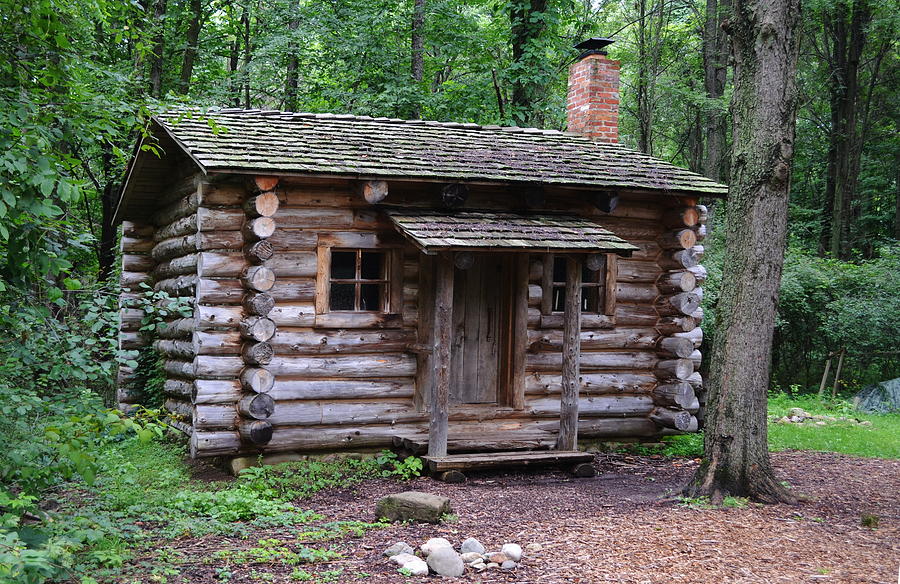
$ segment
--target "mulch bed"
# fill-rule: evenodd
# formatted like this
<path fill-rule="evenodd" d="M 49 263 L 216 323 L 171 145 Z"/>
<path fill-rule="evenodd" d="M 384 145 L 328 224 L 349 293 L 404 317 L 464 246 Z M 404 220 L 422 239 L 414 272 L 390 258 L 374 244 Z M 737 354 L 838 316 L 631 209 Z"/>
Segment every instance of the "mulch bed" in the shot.
<path fill-rule="evenodd" d="M 469 573 L 456 581 L 488 583 L 715 583 L 824 582 L 856 583 L 897 582 L 900 560 L 900 461 L 858 458 L 828 453 L 786 452 L 772 454 L 780 478 L 811 499 L 796 506 L 751 504 L 745 508 L 697 509 L 681 505 L 673 498 L 695 469 L 696 461 L 640 456 L 597 454 L 598 477 L 580 480 L 556 471 L 474 475 L 464 484 L 449 485 L 424 478 L 405 483 L 386 480 L 370 481 L 354 488 L 325 491 L 299 504 L 333 519 L 372 521 L 376 499 L 399 490 L 418 490 L 450 496 L 458 520 L 440 525 L 397 525 L 331 543 L 345 558 L 328 564 L 303 567 L 313 573 L 343 569 L 335 583 L 378 583 L 420 581 L 430 578 L 405 578 L 380 553 L 397 540 L 416 546 L 431 537 L 444 537 L 456 543 L 467 537 L 476 537 L 490 549 L 498 549 L 504 542 L 541 543 L 544 549 L 526 558 L 514 572 Z M 175 541 L 172 546 L 199 561 L 181 566 L 181 578 L 192 583 L 216 582 L 216 565 L 199 562 L 205 550 L 250 547 L 263 537 L 279 537 L 278 529 L 260 531 L 247 540 L 212 539 Z M 259 572 L 268 572 L 270 582 L 290 582 L 290 566 L 233 566 L 230 582 L 260 582 Z M 860 526 L 864 513 L 878 516 L 878 529 Z"/>

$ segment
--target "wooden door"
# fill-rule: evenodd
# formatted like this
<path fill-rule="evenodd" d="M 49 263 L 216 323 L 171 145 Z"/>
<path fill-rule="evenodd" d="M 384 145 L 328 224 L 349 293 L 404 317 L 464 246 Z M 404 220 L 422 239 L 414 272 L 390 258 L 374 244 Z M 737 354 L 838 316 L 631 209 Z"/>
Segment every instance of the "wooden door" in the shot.
<path fill-rule="evenodd" d="M 456 404 L 498 403 L 498 395 L 502 395 L 501 355 L 508 354 L 504 346 L 508 337 L 503 330 L 508 324 L 508 301 L 506 297 L 508 274 L 508 269 L 501 254 L 476 254 L 474 264 L 466 270 L 457 269 L 454 278 L 453 317 L 453 341 L 451 349 L 451 369 L 450 402 Z"/>

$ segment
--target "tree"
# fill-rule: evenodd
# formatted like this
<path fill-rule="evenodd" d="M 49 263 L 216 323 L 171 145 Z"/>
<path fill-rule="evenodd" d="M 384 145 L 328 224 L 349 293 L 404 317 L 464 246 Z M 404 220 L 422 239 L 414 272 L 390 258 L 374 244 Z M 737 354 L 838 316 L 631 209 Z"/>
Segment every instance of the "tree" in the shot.
<path fill-rule="evenodd" d="M 709 496 L 718 503 L 727 495 L 746 496 L 769 502 L 795 502 L 795 497 L 776 480 L 768 455 L 766 406 L 771 364 L 771 349 L 786 238 L 788 199 L 794 143 L 796 70 L 799 48 L 797 31 L 800 15 L 800 0 L 736 0 L 729 28 L 734 56 L 732 179 L 726 213 L 726 255 L 718 309 L 719 323 L 712 350 L 703 462 L 685 491 L 689 496 Z"/>
<path fill-rule="evenodd" d="M 203 12 L 202 7 L 202 0 L 190 0 L 190 17 L 186 35 L 186 42 L 183 54 L 178 90 L 182 94 L 187 94 L 189 89 L 195 63 L 198 53 L 198 44 L 202 23 Z"/>
<path fill-rule="evenodd" d="M 543 95 L 544 81 L 541 75 L 547 64 L 541 50 L 543 38 L 547 28 L 547 20 L 550 15 L 548 8 L 548 0 L 513 0 L 510 5 L 510 16 L 512 56 L 513 62 L 510 67 L 512 75 L 512 87 L 511 110 L 515 122 L 524 126 L 541 126 L 543 121 L 540 110 L 535 106 Z"/>
<path fill-rule="evenodd" d="M 706 146 L 703 167 L 703 174 L 715 181 L 723 181 L 723 163 L 725 159 L 727 140 L 727 119 L 724 111 L 717 106 L 724 94 L 727 81 L 727 64 L 729 53 L 727 38 L 723 26 L 731 12 L 731 0 L 706 0 L 706 18 L 703 30 L 703 46 L 704 86 L 707 98 L 710 102 L 706 108 L 704 133 L 706 138 Z"/>
<path fill-rule="evenodd" d="M 424 36 L 425 14 L 425 0 L 414 0 L 414 7 L 411 26 L 411 75 L 414 91 L 422 81 L 424 73 Z M 410 117 L 414 119 L 419 118 L 421 114 L 421 107 L 418 99 L 414 99 Z"/>

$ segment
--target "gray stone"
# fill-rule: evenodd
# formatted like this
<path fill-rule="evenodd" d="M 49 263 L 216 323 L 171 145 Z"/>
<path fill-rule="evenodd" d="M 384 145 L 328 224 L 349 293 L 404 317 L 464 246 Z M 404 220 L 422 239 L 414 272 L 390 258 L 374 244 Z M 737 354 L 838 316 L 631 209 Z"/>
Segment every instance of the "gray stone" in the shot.
<path fill-rule="evenodd" d="M 500 567 L 503 570 L 511 570 L 515 569 L 518 565 L 515 561 L 509 560 L 507 561 L 502 563 Z"/>
<path fill-rule="evenodd" d="M 427 576 L 429 572 L 429 567 L 427 563 L 420 558 L 414 556 L 413 559 L 401 565 L 399 569 L 407 570 L 412 576 Z"/>
<path fill-rule="evenodd" d="M 384 497 L 377 502 L 375 512 L 377 517 L 383 517 L 393 521 L 405 521 L 409 520 L 434 523 L 440 522 L 442 516 L 452 512 L 449 498 L 422 492 L 408 491 Z"/>
<path fill-rule="evenodd" d="M 534 542 L 534 543 L 527 544 L 525 548 L 525 551 L 530 554 L 540 551 L 543 549 L 542 545 L 539 543 Z"/>
<path fill-rule="evenodd" d="M 483 559 L 481 554 L 476 552 L 465 552 L 461 554 L 462 560 L 467 564 L 471 564 L 479 562 L 483 563 Z"/>
<path fill-rule="evenodd" d="M 508 558 L 514 562 L 518 562 L 522 556 L 522 548 L 518 544 L 510 543 L 505 543 L 501 549 L 501 553 L 505 554 Z"/>
<path fill-rule="evenodd" d="M 441 546 L 433 550 L 427 559 L 427 564 L 430 569 L 436 573 L 443 576 L 454 577 L 462 576 L 465 570 L 465 566 L 461 558 L 452 547 L 445 547 Z"/>
<path fill-rule="evenodd" d="M 462 553 L 475 552 L 473 553 L 484 554 L 485 552 L 485 548 L 483 544 L 481 544 L 479 540 L 470 537 L 463 541 L 460 549 Z"/>
<path fill-rule="evenodd" d="M 390 561 L 400 566 L 417 558 L 415 555 L 406 553 L 401 553 L 390 557 Z"/>
<path fill-rule="evenodd" d="M 446 538 L 432 538 L 420 546 L 420 550 L 426 557 L 439 548 L 448 548 L 453 549 L 452 545 Z"/>
<path fill-rule="evenodd" d="M 404 542 L 397 542 L 388 548 L 384 550 L 383 555 L 389 558 L 399 554 L 414 554 L 414 549 L 410 546 Z"/>

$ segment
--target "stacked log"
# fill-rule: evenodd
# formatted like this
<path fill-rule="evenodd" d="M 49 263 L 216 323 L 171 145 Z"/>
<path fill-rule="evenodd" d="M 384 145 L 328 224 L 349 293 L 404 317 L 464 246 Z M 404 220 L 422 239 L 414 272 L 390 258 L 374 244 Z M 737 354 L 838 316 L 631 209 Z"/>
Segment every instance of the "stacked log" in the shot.
<path fill-rule="evenodd" d="M 240 376 L 243 393 L 237 405 L 238 419 L 238 432 L 243 443 L 258 446 L 266 445 L 272 439 L 273 427 L 269 419 L 275 412 L 276 404 L 269 392 L 274 386 L 274 375 L 269 367 L 275 354 L 271 341 L 276 334 L 277 325 L 268 315 L 275 306 L 274 298 L 269 294 L 276 282 L 275 273 L 271 266 L 276 263 L 274 247 L 268 239 L 275 233 L 275 222 L 272 217 L 279 208 L 279 200 L 275 190 L 279 184 L 277 178 L 267 177 L 256 177 L 251 186 L 251 194 L 243 207 L 246 214 L 246 220 L 243 231 L 245 243 L 243 251 L 247 266 L 240 275 L 240 280 L 245 293 L 241 301 L 243 315 L 237 328 L 242 341 L 241 356 L 244 366 Z"/>
<path fill-rule="evenodd" d="M 660 337 L 656 347 L 659 360 L 654 369 L 657 384 L 653 391 L 654 409 L 649 418 L 660 427 L 682 431 L 695 431 L 698 425 L 695 415 L 701 407 L 696 394 L 699 378 L 699 353 L 698 348 L 703 336 L 700 329 L 702 290 L 699 285 L 705 278 L 705 272 L 699 264 L 704 248 L 697 243 L 702 237 L 700 233 L 701 219 L 706 217 L 705 208 L 695 205 L 693 200 L 682 200 L 681 205 L 666 210 L 663 214 L 663 221 L 667 230 L 658 241 L 663 251 L 658 263 L 663 270 L 656 283 L 659 294 L 655 304 L 659 319 L 656 327 Z"/>
<path fill-rule="evenodd" d="M 122 223 L 120 248 L 122 260 L 121 285 L 123 289 L 120 300 L 119 350 L 135 350 L 143 347 L 147 343 L 139 331 L 144 312 L 134 307 L 134 302 L 139 296 L 141 283 L 150 283 L 154 263 L 151 253 L 153 246 L 153 225 L 126 221 Z M 120 364 L 117 375 L 117 403 L 120 410 L 127 412 L 134 408 L 139 399 L 139 392 L 132 385 L 135 373 L 134 368 Z"/>

